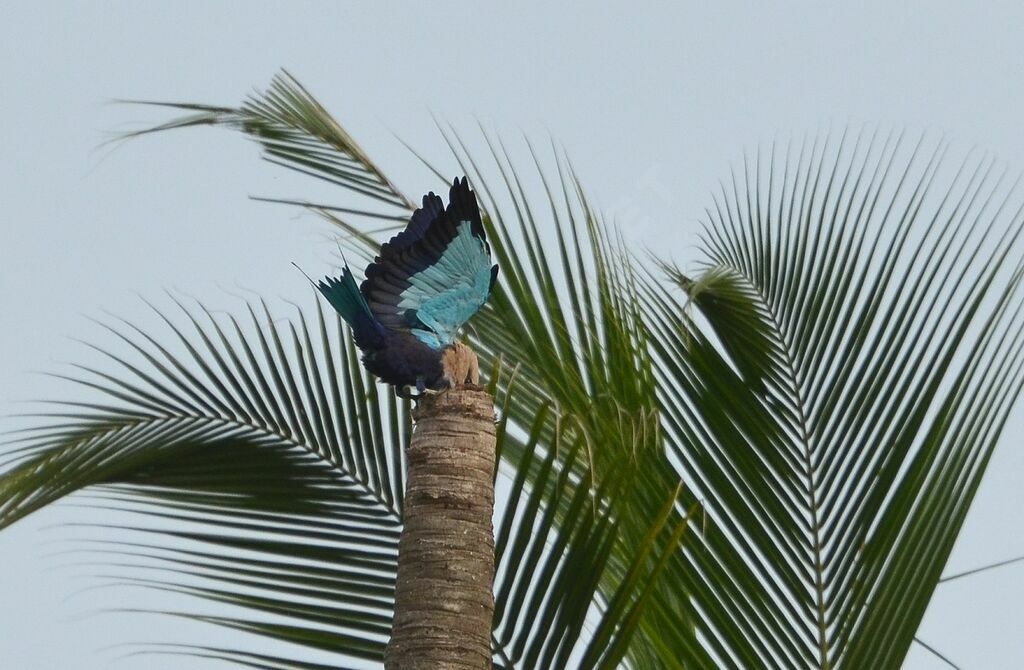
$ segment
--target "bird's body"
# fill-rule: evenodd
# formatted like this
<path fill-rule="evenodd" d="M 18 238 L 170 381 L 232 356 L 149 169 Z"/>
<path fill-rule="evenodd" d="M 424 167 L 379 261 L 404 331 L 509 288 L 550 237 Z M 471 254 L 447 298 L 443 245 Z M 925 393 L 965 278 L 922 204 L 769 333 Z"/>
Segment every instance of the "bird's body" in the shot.
<path fill-rule="evenodd" d="M 432 192 L 423 197 L 422 207 L 414 212 L 406 229 L 384 244 L 375 260 L 366 269 L 366 280 L 358 287 L 350 269 L 346 265 L 340 278 L 326 278 L 316 286 L 349 325 L 366 369 L 400 393 L 408 386 L 422 391 L 444 389 L 466 380 L 451 378 L 450 354 L 456 349 L 458 331 L 487 301 L 496 279 L 497 267 L 491 265 L 490 253 L 475 196 L 465 178 L 453 182 L 447 209 L 440 198 Z"/>
<path fill-rule="evenodd" d="M 400 388 L 406 386 L 417 386 L 421 391 L 425 388 L 435 389 L 445 385 L 444 374 L 440 351 L 428 345 L 410 333 L 398 331 L 388 336 L 380 347 L 365 349 L 363 355 L 363 363 L 367 370 L 385 382 Z"/>

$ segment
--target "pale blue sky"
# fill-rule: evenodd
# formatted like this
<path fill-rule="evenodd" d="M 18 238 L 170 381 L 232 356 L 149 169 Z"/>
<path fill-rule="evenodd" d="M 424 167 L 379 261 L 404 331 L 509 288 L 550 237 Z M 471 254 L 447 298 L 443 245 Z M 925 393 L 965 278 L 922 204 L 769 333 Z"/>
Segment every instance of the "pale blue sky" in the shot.
<path fill-rule="evenodd" d="M 136 294 L 158 299 L 167 287 L 226 306 L 239 285 L 271 297 L 310 301 L 308 286 L 288 263 L 323 264 L 329 256 L 321 225 L 288 209 L 251 202 L 247 195 L 305 196 L 306 186 L 257 161 L 255 147 L 228 133 L 196 132 L 145 139 L 113 151 L 97 148 L 109 133 L 155 117 L 151 113 L 106 103 L 119 97 L 234 103 L 284 66 L 301 78 L 410 192 L 425 176 L 391 134 L 395 133 L 435 156 L 441 151 L 430 112 L 470 130 L 477 117 L 498 130 L 546 139 L 549 132 L 565 145 L 598 204 L 622 224 L 631 240 L 666 251 L 682 263 L 694 257 L 695 225 L 715 184 L 744 150 L 777 137 L 862 121 L 930 130 L 997 153 L 1015 170 L 1024 169 L 1024 5 L 1018 2 L 986 3 L 808 3 L 677 3 L 638 8 L 631 3 L 597 8 L 517 4 L 517 8 L 431 2 L 429 10 L 409 3 L 7 2 L 0 4 L 0 226 L 0 412 L 18 411 L 15 401 L 61 395 L 60 383 L 33 374 L 85 356 L 76 336 L 107 342 L 87 318 L 108 310 L 146 325 L 154 323 Z M 39 514 L 0 534 L 0 666 L 17 670 L 100 669 L 118 654 L 107 645 L 154 639 L 222 639 L 225 634 L 168 619 L 86 614 L 99 608 L 167 602 L 129 590 L 90 591 L 66 598 L 90 583 L 53 554 L 77 529 L 53 524 L 102 518 L 95 512 L 64 507 Z M 1005 569 L 940 587 L 919 634 L 967 669 L 1024 667 L 1024 567 Z M 1016 409 L 949 565 L 950 573 L 1023 553 L 1024 407 Z M 923 670 L 945 666 L 916 648 L 907 667 Z M 113 667 L 182 667 L 182 662 L 129 659 Z"/>

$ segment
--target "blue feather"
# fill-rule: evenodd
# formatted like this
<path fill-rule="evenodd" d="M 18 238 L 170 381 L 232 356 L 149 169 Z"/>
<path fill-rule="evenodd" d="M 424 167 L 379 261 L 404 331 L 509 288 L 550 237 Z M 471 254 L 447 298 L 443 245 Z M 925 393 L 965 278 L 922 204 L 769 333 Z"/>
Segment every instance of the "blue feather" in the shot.
<path fill-rule="evenodd" d="M 415 212 L 407 229 L 383 246 L 375 261 L 368 267 L 362 289 L 371 309 L 386 328 L 430 332 L 437 338 L 417 334 L 421 341 L 439 349 L 454 343 L 460 329 L 485 303 L 493 287 L 497 268 L 491 265 L 490 252 L 475 195 L 464 178 L 455 180 L 450 190 L 448 208 L 441 210 L 439 198 L 431 194 L 424 198 L 424 206 Z"/>
<path fill-rule="evenodd" d="M 318 283 L 317 288 L 348 324 L 352 330 L 357 345 L 362 349 L 381 345 L 385 335 L 384 329 L 372 312 L 365 298 L 360 291 L 347 264 L 340 279 L 328 277 Z"/>
<path fill-rule="evenodd" d="M 435 264 L 408 278 L 409 288 L 400 294 L 399 308 L 413 310 L 419 321 L 436 334 L 437 338 L 442 345 L 451 345 L 456 340 L 458 331 L 485 303 L 490 293 L 492 272 L 489 255 L 482 240 L 473 235 L 471 222 L 465 220 L 457 227 L 458 233 L 444 250 Z"/>
<path fill-rule="evenodd" d="M 351 328 L 365 367 L 382 380 L 397 387 L 442 388 L 451 383 L 445 376 L 441 352 L 456 341 L 460 328 L 485 304 L 494 286 L 498 267 L 491 264 L 490 251 L 476 198 L 464 176 L 452 183 L 447 207 L 433 192 L 423 197 L 422 206 L 414 212 L 406 229 L 382 246 L 374 261 L 366 269 L 366 280 L 359 287 L 347 265 L 340 278 L 326 278 L 316 286 Z"/>

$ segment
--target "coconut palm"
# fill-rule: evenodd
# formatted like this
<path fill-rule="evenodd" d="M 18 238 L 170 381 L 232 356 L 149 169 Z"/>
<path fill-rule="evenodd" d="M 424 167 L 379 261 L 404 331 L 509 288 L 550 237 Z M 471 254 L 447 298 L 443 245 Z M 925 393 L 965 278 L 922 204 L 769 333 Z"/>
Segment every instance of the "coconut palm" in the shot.
<path fill-rule="evenodd" d="M 485 132 L 470 139 L 442 126 L 451 155 L 424 162 L 443 184 L 465 173 L 478 193 L 501 279 L 467 334 L 498 409 L 493 664 L 503 668 L 898 668 L 908 652 L 1022 382 L 1020 202 L 989 158 L 971 159 L 950 170 L 945 145 L 867 130 L 776 145 L 744 162 L 706 209 L 700 256 L 688 269 L 632 249 L 599 217 L 565 154 L 527 144 L 532 161 L 514 165 L 504 141 Z M 64 377 L 95 392 L 94 402 L 61 403 L 9 443 L 0 489 L 0 526 L 88 487 L 111 506 L 137 514 L 136 541 L 108 541 L 124 581 L 222 603 L 222 614 L 176 613 L 287 643 L 276 655 L 235 648 L 156 646 L 155 651 L 217 658 L 255 668 L 322 668 L 300 653 L 303 647 L 334 653 L 337 665 L 380 664 L 391 627 L 411 423 L 409 402 L 382 391 L 364 375 L 343 324 L 317 306 L 281 320 L 263 303 L 244 305 L 241 315 L 215 315 L 201 305 L 179 302 L 163 316 L 163 336 L 118 321 L 107 328 L 131 355 L 109 354 L 120 372 L 82 366 Z M 405 220 L 413 203 L 299 83 L 285 73 L 237 107 L 170 104 L 187 115 L 143 132 L 214 126 L 236 130 L 257 141 L 268 161 L 339 186 L 340 205 L 295 201 L 335 227 L 354 254 L 372 254 L 380 230 Z"/>

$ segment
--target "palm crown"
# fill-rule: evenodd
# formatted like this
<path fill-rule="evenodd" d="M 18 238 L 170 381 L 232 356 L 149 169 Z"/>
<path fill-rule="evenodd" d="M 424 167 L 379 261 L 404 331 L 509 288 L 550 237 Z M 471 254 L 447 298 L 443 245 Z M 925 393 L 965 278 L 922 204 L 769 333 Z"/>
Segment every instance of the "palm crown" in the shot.
<path fill-rule="evenodd" d="M 983 160 L 946 175 L 943 147 L 909 146 L 901 135 L 851 134 L 777 147 L 745 164 L 708 208 L 697 273 L 629 253 L 622 239 L 600 221 L 568 160 L 556 150 L 549 160 L 533 151 L 534 167 L 513 169 L 504 145 L 484 133 L 487 151 L 472 154 L 458 134 L 441 127 L 459 171 L 474 184 L 483 214 L 481 222 L 502 276 L 468 333 L 500 410 L 497 451 L 508 483 L 496 516 L 494 665 L 506 668 L 594 667 L 897 668 L 907 653 L 1021 384 L 1020 212 L 1013 193 Z M 341 320 L 319 309 L 277 322 L 265 305 L 247 305 L 242 318 L 181 305 L 166 317 L 167 335 L 188 353 L 175 356 L 161 338 L 120 323 L 109 328 L 131 353 L 110 355 L 121 373 L 81 368 L 74 379 L 99 394 L 92 404 L 67 404 L 11 444 L 0 484 L 0 526 L 86 487 L 102 490 L 118 506 L 166 524 L 135 543 L 110 543 L 110 553 L 130 556 L 123 579 L 224 603 L 226 614 L 190 617 L 335 654 L 340 664 L 380 661 L 389 634 L 404 486 L 403 448 L 410 436 L 409 401 L 381 391 L 363 372 Z M 305 89 L 285 74 L 240 106 L 170 105 L 189 114 L 151 130 L 210 125 L 236 129 L 257 140 L 270 161 L 331 182 L 351 199 L 343 207 L 299 202 L 337 227 L 367 256 L 377 248 L 364 222 L 403 220 L 414 206 Z M 272 656 L 235 648 L 159 647 L 159 651 L 210 656 L 259 668 L 320 668 L 291 646 Z M 543 187 L 528 197 L 522 177 L 528 170 Z M 174 567 L 156 578 L 142 568 L 156 564 Z"/>

